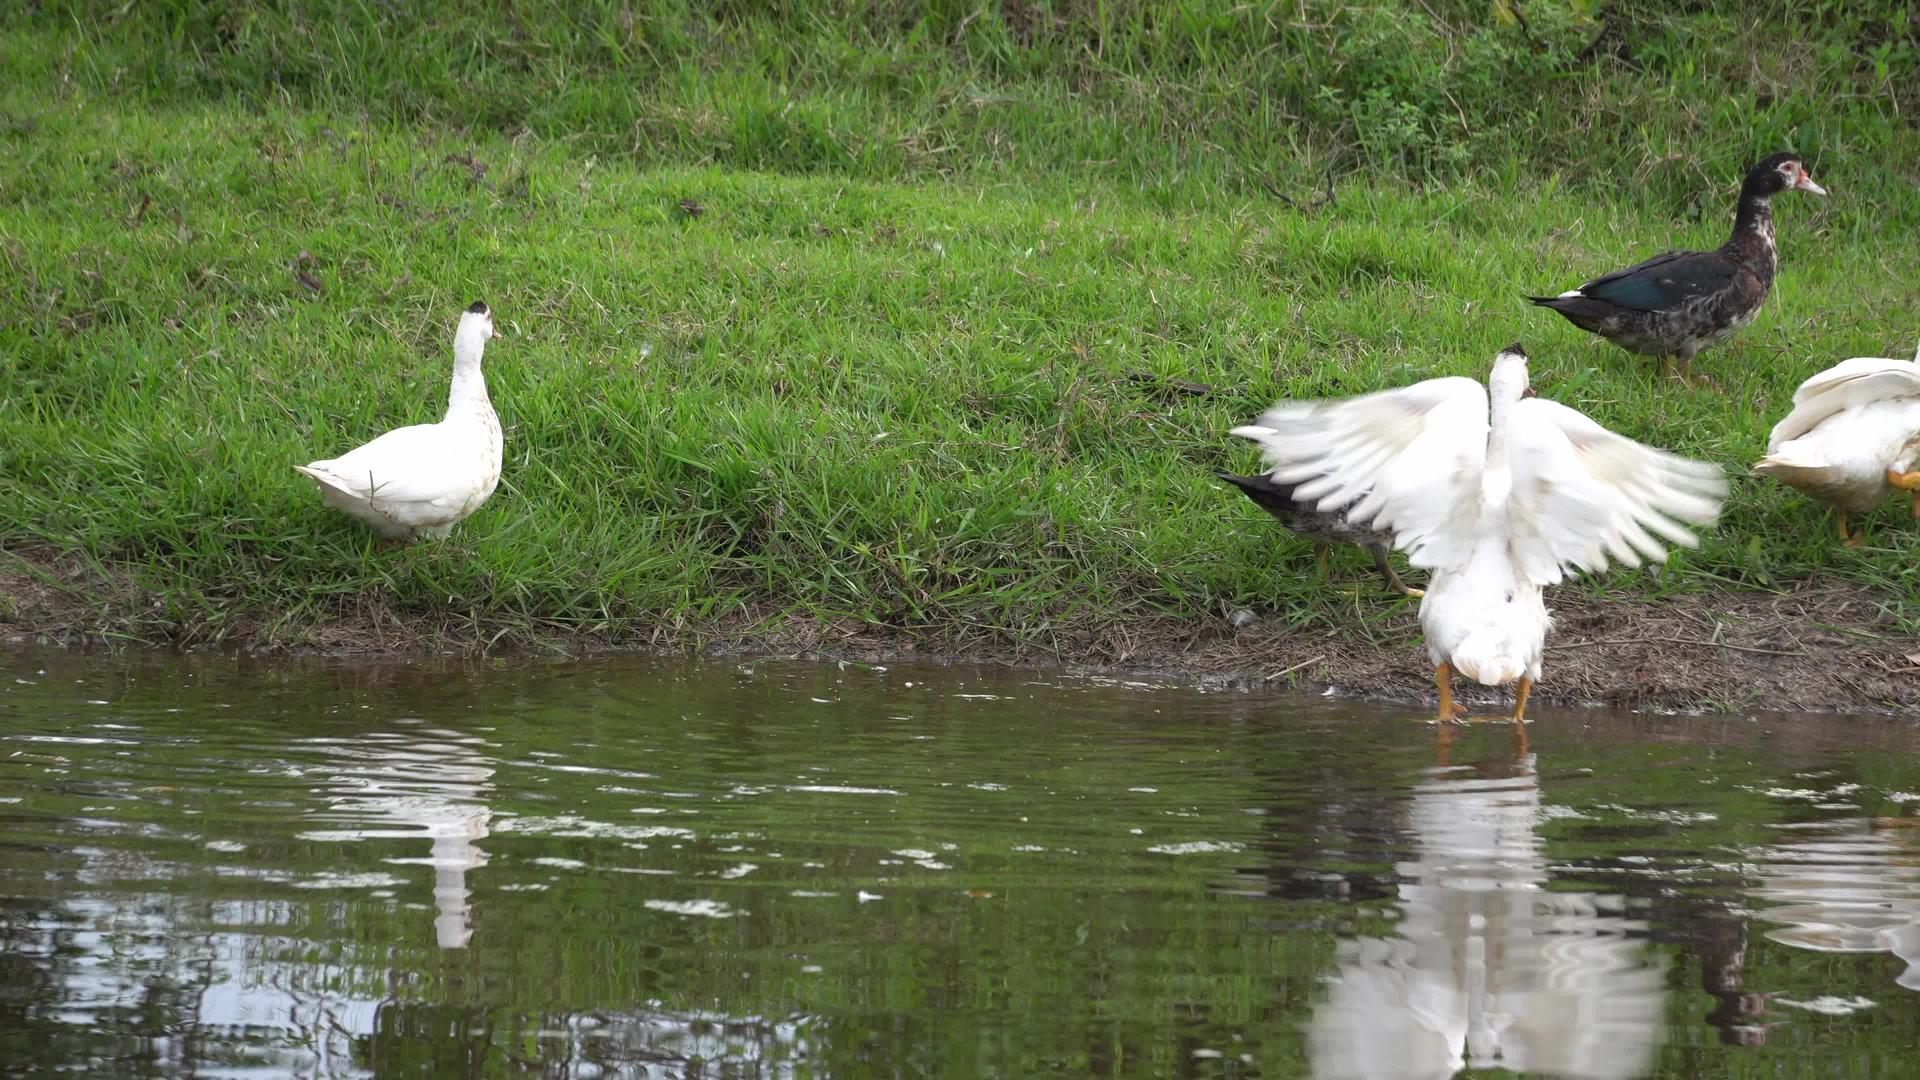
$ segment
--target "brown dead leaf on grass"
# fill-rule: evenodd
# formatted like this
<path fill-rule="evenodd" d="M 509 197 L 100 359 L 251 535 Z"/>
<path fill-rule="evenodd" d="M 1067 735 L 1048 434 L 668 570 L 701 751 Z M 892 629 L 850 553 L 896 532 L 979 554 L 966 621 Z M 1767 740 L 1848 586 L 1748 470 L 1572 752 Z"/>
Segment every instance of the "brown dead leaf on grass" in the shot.
<path fill-rule="evenodd" d="M 1181 378 L 1139 371 L 1128 373 L 1125 377 L 1126 381 L 1139 387 L 1156 397 L 1175 399 L 1184 396 L 1206 396 L 1214 391 L 1214 386 Z"/>
<path fill-rule="evenodd" d="M 320 281 L 309 269 L 316 261 L 309 251 L 301 250 L 290 267 L 297 282 L 313 293 L 317 294 L 324 291 Z"/>
<path fill-rule="evenodd" d="M 443 164 L 453 164 L 462 166 L 468 171 L 470 180 L 476 184 L 482 182 L 487 174 L 489 166 L 485 163 L 475 158 L 470 151 L 456 154 L 451 152 L 443 158 Z"/>

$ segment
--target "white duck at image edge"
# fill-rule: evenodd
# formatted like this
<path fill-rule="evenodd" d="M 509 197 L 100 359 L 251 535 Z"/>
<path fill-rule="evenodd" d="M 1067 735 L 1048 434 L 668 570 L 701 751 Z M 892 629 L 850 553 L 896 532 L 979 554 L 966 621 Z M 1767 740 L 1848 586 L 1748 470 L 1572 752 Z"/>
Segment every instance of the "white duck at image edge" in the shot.
<path fill-rule="evenodd" d="M 1293 497 L 1325 509 L 1344 507 L 1349 521 L 1391 533 L 1411 565 L 1431 571 L 1419 616 L 1439 688 L 1439 720 L 1455 718 L 1451 679 L 1454 670 L 1488 687 L 1518 683 L 1512 717 L 1523 722 L 1527 695 L 1540 676 L 1545 638 L 1551 623 L 1542 590 L 1563 580 L 1570 568 L 1598 572 L 1614 561 L 1629 566 L 1665 561 L 1667 544 L 1693 546 L 1698 542 L 1686 526 L 1712 524 L 1728 491 L 1720 468 L 1650 448 L 1609 431 L 1574 409 L 1531 395 L 1525 352 L 1516 344 L 1497 355 L 1487 385 L 1466 377 L 1444 377 L 1350 399 L 1283 403 L 1231 433 L 1258 442 L 1272 478 L 1298 484 Z"/>
<path fill-rule="evenodd" d="M 1770 476 L 1834 507 L 1840 541 L 1858 547 L 1865 537 L 1849 534 L 1848 515 L 1869 512 L 1881 503 L 1893 487 L 1913 492 L 1913 514 L 1920 518 L 1920 472 L 1912 471 L 1920 452 L 1920 352 L 1913 361 L 1865 356 L 1848 359 L 1804 381 L 1793 396 L 1793 408 L 1770 432 L 1766 455 L 1751 470 L 1754 474 Z"/>
<path fill-rule="evenodd" d="M 488 305 L 477 301 L 464 311 L 454 339 L 455 362 L 446 415 L 439 423 L 408 426 L 393 430 L 339 457 L 293 467 L 317 482 L 325 503 L 369 525 L 384 538 L 396 541 L 445 538 L 454 525 L 477 510 L 495 490 L 501 473 L 503 446 L 501 425 L 489 399 L 481 367 L 486 342 L 497 337 Z"/>

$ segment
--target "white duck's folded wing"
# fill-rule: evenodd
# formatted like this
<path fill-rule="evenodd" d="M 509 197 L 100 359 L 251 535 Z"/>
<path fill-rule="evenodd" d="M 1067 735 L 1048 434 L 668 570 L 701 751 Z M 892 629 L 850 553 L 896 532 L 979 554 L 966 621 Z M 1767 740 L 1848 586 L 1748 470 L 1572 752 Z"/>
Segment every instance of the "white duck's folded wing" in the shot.
<path fill-rule="evenodd" d="M 1776 452 L 1781 445 L 1803 435 L 1825 420 L 1846 409 L 1906 397 L 1920 396 L 1920 362 L 1874 357 L 1855 357 L 1842 362 L 1807 379 L 1794 393 L 1792 410 L 1770 431 L 1768 453 Z"/>
<path fill-rule="evenodd" d="M 461 460 L 460 448 L 449 438 L 442 425 L 416 425 L 393 430 L 337 458 L 313 462 L 302 470 L 353 496 L 388 506 L 422 503 L 454 505 L 469 496 L 465 479 L 475 471 L 472 462 Z"/>
<path fill-rule="evenodd" d="M 1259 443 L 1271 475 L 1281 482 L 1298 483 L 1294 498 L 1328 511 L 1349 505 L 1347 520 L 1394 533 L 1394 546 L 1406 552 L 1411 565 L 1434 570 L 1464 563 L 1474 543 L 1481 505 L 1480 487 L 1488 429 L 1486 388 L 1471 378 L 1447 377 L 1348 399 L 1279 404 L 1254 424 L 1236 428 L 1231 432 Z"/>
<path fill-rule="evenodd" d="M 1696 546 L 1697 540 L 1687 525 L 1705 526 L 1715 521 L 1728 490 L 1721 468 L 1654 449 L 1611 432 L 1576 410 L 1539 397 L 1515 403 L 1509 421 L 1513 484 L 1508 506 L 1512 556 L 1520 572 L 1541 587 L 1561 582 L 1567 566 L 1598 572 L 1614 561 L 1630 566 L 1665 561 L 1667 545 Z"/>

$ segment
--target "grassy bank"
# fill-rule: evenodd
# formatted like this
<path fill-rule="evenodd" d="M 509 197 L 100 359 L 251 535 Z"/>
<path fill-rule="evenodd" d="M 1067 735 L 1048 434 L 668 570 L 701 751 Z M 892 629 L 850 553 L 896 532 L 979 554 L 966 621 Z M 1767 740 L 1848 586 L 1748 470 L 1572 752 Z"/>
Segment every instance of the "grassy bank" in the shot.
<path fill-rule="evenodd" d="M 1223 433 L 1281 396 L 1357 393 L 1440 373 L 1481 374 L 1497 347 L 1520 337 L 1536 358 L 1536 386 L 1634 437 L 1744 469 L 1802 377 L 1850 354 L 1910 355 L 1920 324 L 1915 135 L 1855 63 L 1800 68 L 1773 121 L 1721 129 L 1677 168 L 1645 145 L 1608 168 L 1540 118 L 1513 117 L 1457 145 L 1531 123 L 1541 139 L 1489 159 L 1374 154 L 1361 128 L 1273 120 L 1273 131 L 1147 124 L 1239 72 L 1240 46 L 1135 73 L 1110 50 L 1082 86 L 1046 74 L 1044 35 L 988 66 L 965 32 L 869 27 L 896 68 L 938 46 L 920 81 L 833 84 L 827 66 L 756 84 L 695 47 L 618 50 L 556 20 L 442 25 L 444 50 L 412 67 L 350 19 L 329 46 L 316 21 L 256 14 L 222 30 L 191 4 L 76 24 L 51 4 L 7 25 L 0 107 L 0 546 L 97 567 L 74 597 L 104 628 L 139 637 L 295 644 L 356 613 L 456 617 L 470 638 L 683 633 L 770 616 L 893 628 L 943 641 L 1042 642 L 1065 630 L 1214 620 L 1245 606 L 1281 626 L 1406 635 L 1354 553 L 1342 566 L 1369 594 L 1361 601 L 1304 573 L 1307 552 L 1209 474 L 1253 464 Z M 1814 168 L 1832 198 L 1781 200 L 1781 283 L 1758 324 L 1698 364 L 1717 384 L 1693 390 L 1517 301 L 1676 243 L 1714 244 L 1724 236 L 1740 157 L 1809 131 L 1827 146 Z M 507 337 L 488 353 L 488 373 L 509 439 L 502 490 L 445 545 L 381 552 L 288 467 L 435 414 L 444 402 L 454 315 L 475 297 L 490 302 Z M 1779 588 L 1822 574 L 1870 587 L 1909 631 L 1917 534 L 1889 503 L 1865 551 L 1839 550 L 1818 507 L 1773 485 L 1739 478 L 1724 526 L 1662 573 L 1613 574 L 1575 589 L 1640 597 Z M 961 127 L 921 136 L 954 152 L 808 156 L 799 126 L 891 138 L 940 103 Z M 772 70 L 832 52 L 827 25 L 805 38 L 780 13 L 710 26 Z M 1631 104 L 1657 74 L 1591 59 L 1550 87 Z M 668 113 L 735 134 L 702 150 L 691 128 L 635 126 L 621 108 Z M 782 86 L 794 128 L 776 140 L 760 96 Z M 975 72 L 987 105 L 950 100 L 955 73 Z M 1842 74 L 1860 92 L 1795 113 Z M 608 80 L 645 61 L 649 81 L 624 98 Z M 1128 78 L 1147 81 L 1133 114 L 1112 105 Z M 1668 36 L 1738 21 L 1710 9 Z M 1017 115 L 989 121 L 994 93 L 1019 96 Z M 617 51 L 578 86 L 572 66 Z M 324 48 L 349 50 L 361 64 L 326 64 Z"/>
<path fill-rule="evenodd" d="M 1744 163 L 1784 145 L 1844 163 L 1856 189 L 1912 177 L 1920 96 L 1920 26 L 1910 5 L 1891 2 L 1692 0 L 1423 0 L 1418 4 L 1349 0 L 1187 0 L 1174 4 L 1111 0 L 777 0 L 690 5 L 667 0 L 569 0 L 533 5 L 309 0 L 238 6 L 214 0 L 34 0 L 0 17 L 21 44 L 5 62 L 31 79 L 98 88 L 125 102 L 312 106 L 356 122 L 454 128 L 563 141 L 573 152 L 650 167 L 703 163 L 726 169 L 892 180 L 1058 177 L 1143 188 L 1154 202 L 1183 207 L 1360 172 L 1427 185 L 1467 178 L 1564 176 L 1605 190 L 1625 186 L 1675 215 L 1721 213 L 1717 191 Z"/>

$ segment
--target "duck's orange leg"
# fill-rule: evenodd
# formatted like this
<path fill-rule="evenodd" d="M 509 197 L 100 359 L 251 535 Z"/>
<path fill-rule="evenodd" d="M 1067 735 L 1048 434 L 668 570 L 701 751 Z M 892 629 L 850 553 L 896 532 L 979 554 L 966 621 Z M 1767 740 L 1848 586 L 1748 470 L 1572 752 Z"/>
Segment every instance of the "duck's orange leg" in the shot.
<path fill-rule="evenodd" d="M 1838 537 L 1844 546 L 1850 548 L 1858 548 L 1864 545 L 1866 538 L 1864 533 L 1858 532 L 1849 532 L 1849 517 L 1847 513 L 1835 510 L 1835 517 Z"/>
<path fill-rule="evenodd" d="M 1513 711 L 1511 718 L 1516 725 L 1525 725 L 1524 714 L 1532 686 L 1532 679 L 1528 676 L 1522 675 L 1517 686 Z"/>
<path fill-rule="evenodd" d="M 1665 357 L 1665 361 L 1667 374 L 1689 387 L 1696 385 L 1694 377 L 1691 372 L 1692 353 L 1678 352 Z M 1711 382 L 1703 376 L 1701 382 Z"/>
<path fill-rule="evenodd" d="M 1439 695 L 1438 711 L 1435 719 L 1437 723 L 1445 724 L 1453 721 L 1466 711 L 1464 707 L 1457 705 L 1453 699 L 1451 684 L 1452 668 L 1450 663 L 1440 663 L 1434 671 Z"/>

